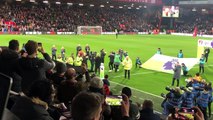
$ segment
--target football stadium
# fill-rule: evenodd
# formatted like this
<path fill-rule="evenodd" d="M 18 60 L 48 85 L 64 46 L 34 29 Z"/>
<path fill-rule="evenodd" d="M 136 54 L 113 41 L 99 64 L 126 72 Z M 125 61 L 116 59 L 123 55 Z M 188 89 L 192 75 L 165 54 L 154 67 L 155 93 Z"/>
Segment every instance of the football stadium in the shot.
<path fill-rule="evenodd" d="M 0 63 L 0 119 L 5 120 L 120 120 L 212 120 L 212 101 L 213 57 L 212 53 L 213 43 L 213 0 L 2 0 L 0 3 Z"/>

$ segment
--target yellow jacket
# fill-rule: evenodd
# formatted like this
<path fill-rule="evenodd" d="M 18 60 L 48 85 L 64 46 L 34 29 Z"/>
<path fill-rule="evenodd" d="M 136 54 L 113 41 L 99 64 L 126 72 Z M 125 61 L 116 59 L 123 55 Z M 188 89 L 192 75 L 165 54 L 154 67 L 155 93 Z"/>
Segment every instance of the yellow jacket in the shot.
<path fill-rule="evenodd" d="M 68 57 L 67 62 L 68 64 L 73 65 L 74 61 L 74 59 L 72 57 Z"/>
<path fill-rule="evenodd" d="M 130 70 L 132 67 L 132 61 L 129 57 L 127 61 L 126 57 L 123 62 L 124 70 Z"/>
<path fill-rule="evenodd" d="M 77 66 L 81 66 L 83 59 L 82 57 L 77 56 L 75 62 L 74 60 L 74 65 Z"/>

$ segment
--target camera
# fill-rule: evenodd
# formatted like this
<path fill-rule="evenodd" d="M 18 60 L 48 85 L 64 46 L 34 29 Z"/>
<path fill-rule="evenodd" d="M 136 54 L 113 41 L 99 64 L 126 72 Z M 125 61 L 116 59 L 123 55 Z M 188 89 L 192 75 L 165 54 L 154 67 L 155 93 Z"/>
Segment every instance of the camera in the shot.
<path fill-rule="evenodd" d="M 175 92 L 175 90 L 174 89 L 169 87 L 170 86 L 166 86 L 165 90 L 169 91 L 170 92 Z"/>

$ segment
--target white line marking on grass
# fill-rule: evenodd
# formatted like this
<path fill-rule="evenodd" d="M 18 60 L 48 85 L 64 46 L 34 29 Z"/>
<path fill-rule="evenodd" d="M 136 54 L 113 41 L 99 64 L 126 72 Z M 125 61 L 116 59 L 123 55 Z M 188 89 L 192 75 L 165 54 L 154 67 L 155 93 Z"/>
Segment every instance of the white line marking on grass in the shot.
<path fill-rule="evenodd" d="M 208 67 L 213 66 L 213 65 L 206 65 L 205 63 L 204 67 Z M 194 66 L 196 67 L 192 67 L 195 68 L 199 68 L 199 66 Z"/>
<path fill-rule="evenodd" d="M 131 76 L 134 75 L 132 76 L 137 75 L 148 74 L 155 73 L 153 72 L 143 72 L 139 73 L 131 74 Z M 120 75 L 122 76 L 116 76 L 112 78 L 115 78 L 124 77 L 124 75 Z"/>
<path fill-rule="evenodd" d="M 157 97 L 163 99 L 161 96 L 158 96 L 154 94 L 143 91 L 129 86 L 125 85 L 112 81 L 109 82 L 122 86 L 126 87 L 124 86 L 126 86 L 132 89 L 133 90 L 141 92 L 149 95 Z"/>

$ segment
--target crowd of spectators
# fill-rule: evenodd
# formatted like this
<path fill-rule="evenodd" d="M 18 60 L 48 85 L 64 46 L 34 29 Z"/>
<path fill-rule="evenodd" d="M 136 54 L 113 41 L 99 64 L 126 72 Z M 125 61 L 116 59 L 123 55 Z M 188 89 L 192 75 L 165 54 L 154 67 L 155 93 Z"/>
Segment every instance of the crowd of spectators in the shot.
<path fill-rule="evenodd" d="M 178 32 L 183 33 L 193 33 L 193 32 L 196 26 L 198 30 L 198 33 L 202 35 L 202 34 L 206 34 L 210 35 L 213 34 L 213 19 L 212 15 L 208 15 L 208 13 L 203 13 L 199 11 L 184 10 L 181 15 L 179 19 L 176 20 L 175 30 Z M 189 18 L 191 19 L 188 19 Z"/>
<path fill-rule="evenodd" d="M 154 20 L 157 16 L 151 12 L 148 13 L 137 10 L 114 9 L 110 8 L 100 8 L 85 6 L 81 6 L 75 5 L 71 6 L 63 5 L 51 5 L 51 6 L 43 4 L 39 5 L 33 4 L 12 4 L 14 5 L 0 6 L 0 14 L 1 14 L 0 18 L 2 21 L 13 21 L 16 25 L 11 29 L 14 31 L 61 31 L 65 32 L 76 31 L 77 26 L 102 26 L 103 30 L 108 32 L 115 31 L 115 29 L 121 29 L 128 32 L 139 31 L 146 31 L 154 29 L 156 26 L 150 22 L 150 18 Z M 3 29 L 8 29 L 5 25 Z M 159 23 L 154 24 L 156 25 Z"/>
<path fill-rule="evenodd" d="M 102 8 L 95 7 L 74 5 L 70 6 L 66 5 L 59 5 L 37 4 L 30 3 L 26 4 L 22 4 L 2 5 L 0 7 L 0 17 L 1 31 L 40 31 L 45 32 L 49 31 L 60 32 L 77 32 L 77 26 L 102 26 L 104 32 L 111 32 L 118 28 L 119 31 L 132 32 L 146 32 L 161 28 L 161 32 L 165 28 L 171 29 L 167 21 L 165 25 L 160 23 L 165 19 L 161 19 L 161 8 L 156 7 L 155 10 L 153 6 L 152 11 L 149 9 L 140 10 L 134 9 Z M 198 12 L 194 12 L 189 9 L 180 9 L 180 17 L 174 21 L 174 28 L 173 28 L 176 32 L 187 33 L 192 33 L 195 27 L 197 27 L 200 34 L 212 34 L 213 25 L 211 24 L 213 19 L 211 16 L 206 13 Z"/>

